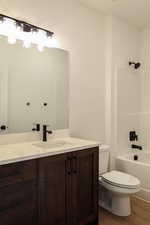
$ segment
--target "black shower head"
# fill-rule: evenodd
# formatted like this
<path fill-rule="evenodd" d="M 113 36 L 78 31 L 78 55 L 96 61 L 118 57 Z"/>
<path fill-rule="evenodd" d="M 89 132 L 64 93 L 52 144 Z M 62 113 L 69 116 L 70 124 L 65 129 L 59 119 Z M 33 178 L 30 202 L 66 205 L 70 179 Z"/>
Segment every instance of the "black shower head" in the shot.
<path fill-rule="evenodd" d="M 129 62 L 130 67 L 132 65 L 134 65 L 135 70 L 136 69 L 140 68 L 141 64 L 142 63 L 137 62 L 139 63 L 132 62 Z"/>
<path fill-rule="evenodd" d="M 136 63 L 135 65 L 135 69 L 136 69 L 140 68 L 141 64 L 142 63 Z"/>

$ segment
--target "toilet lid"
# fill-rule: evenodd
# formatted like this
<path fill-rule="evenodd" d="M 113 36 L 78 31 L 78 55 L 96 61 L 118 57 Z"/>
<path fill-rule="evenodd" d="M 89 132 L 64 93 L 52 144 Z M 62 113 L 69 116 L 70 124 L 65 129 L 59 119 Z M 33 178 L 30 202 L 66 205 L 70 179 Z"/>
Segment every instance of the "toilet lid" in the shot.
<path fill-rule="evenodd" d="M 117 171 L 112 171 L 102 175 L 102 179 L 107 182 L 113 185 L 120 186 L 118 187 L 134 188 L 138 188 L 136 187 L 140 186 L 140 181 L 135 177 L 125 173 Z"/>

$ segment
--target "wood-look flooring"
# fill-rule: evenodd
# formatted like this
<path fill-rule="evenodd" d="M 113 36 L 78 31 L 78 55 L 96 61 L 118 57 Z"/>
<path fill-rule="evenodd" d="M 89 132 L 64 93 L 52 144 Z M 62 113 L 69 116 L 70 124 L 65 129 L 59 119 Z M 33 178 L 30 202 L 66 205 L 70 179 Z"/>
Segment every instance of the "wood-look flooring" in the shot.
<path fill-rule="evenodd" d="M 100 213 L 98 214 L 100 215 L 99 222 L 100 220 L 99 225 L 150 225 L 150 203 L 148 203 L 136 198 L 132 198 L 131 201 L 132 211 L 132 215 L 124 218 L 113 215 L 105 210 L 104 209 L 100 209 Z"/>

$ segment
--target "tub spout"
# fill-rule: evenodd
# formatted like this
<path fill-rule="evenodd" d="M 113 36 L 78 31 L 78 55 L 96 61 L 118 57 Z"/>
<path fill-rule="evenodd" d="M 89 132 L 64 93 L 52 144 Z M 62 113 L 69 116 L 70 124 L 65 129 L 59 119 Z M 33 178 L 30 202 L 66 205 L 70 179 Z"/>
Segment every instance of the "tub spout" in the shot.
<path fill-rule="evenodd" d="M 142 146 L 136 145 L 132 144 L 134 145 L 131 145 L 132 149 L 137 149 L 142 150 L 143 149 Z"/>

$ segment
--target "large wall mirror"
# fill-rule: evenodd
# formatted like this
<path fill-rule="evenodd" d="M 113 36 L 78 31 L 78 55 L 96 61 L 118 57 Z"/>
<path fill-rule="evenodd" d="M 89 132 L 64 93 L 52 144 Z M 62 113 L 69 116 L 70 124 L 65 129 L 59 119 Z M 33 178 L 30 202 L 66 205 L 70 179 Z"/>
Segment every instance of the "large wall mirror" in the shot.
<path fill-rule="evenodd" d="M 68 94 L 69 86 L 68 88 L 69 72 L 69 59 L 68 52 L 60 49 L 52 48 L 51 49 L 45 48 L 43 52 L 39 52 L 36 47 L 33 46 L 27 49 L 22 47 L 22 43 L 18 43 L 14 45 L 9 45 L 6 38 L 0 38 L 0 109 L 0 127 L 2 128 L 1 133 L 12 133 L 27 132 L 31 131 L 33 127 L 33 123 L 49 124 L 53 130 L 60 129 L 64 129 L 68 128 Z M 3 131 L 3 125 L 7 127 L 6 131 Z"/>

